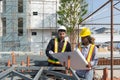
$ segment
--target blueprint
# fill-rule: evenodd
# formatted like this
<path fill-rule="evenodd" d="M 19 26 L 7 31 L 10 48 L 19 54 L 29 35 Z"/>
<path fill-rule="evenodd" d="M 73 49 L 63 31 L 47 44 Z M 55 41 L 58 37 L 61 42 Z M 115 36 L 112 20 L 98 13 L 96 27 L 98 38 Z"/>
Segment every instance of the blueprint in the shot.
<path fill-rule="evenodd" d="M 82 54 L 79 49 L 75 49 L 73 52 L 69 52 L 59 53 L 52 54 L 52 56 L 58 59 L 61 63 L 62 65 L 65 61 L 67 67 L 67 64 L 68 56 L 70 56 L 70 62 L 71 60 L 70 67 L 75 70 L 80 70 L 89 69 L 87 68 L 86 67 L 86 66 L 88 63 Z"/>

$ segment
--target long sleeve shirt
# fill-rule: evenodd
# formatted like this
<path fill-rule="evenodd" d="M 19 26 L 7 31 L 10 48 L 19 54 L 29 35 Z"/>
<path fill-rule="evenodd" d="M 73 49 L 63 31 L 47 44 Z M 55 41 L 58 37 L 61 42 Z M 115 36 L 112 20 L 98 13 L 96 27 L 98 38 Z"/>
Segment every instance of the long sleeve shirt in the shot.
<path fill-rule="evenodd" d="M 55 39 L 51 39 L 49 43 L 48 44 L 47 48 L 46 49 L 46 54 L 49 59 L 55 60 L 57 59 L 53 57 L 49 52 L 49 51 L 53 51 L 54 52 L 55 43 Z M 58 52 L 61 52 L 64 44 L 65 40 L 61 41 L 58 37 Z M 67 44 L 66 47 L 65 52 L 70 52 L 71 50 L 71 46 L 69 42 L 67 40 Z"/>
<path fill-rule="evenodd" d="M 93 80 L 91 79 L 93 76 L 93 69 L 89 70 L 76 70 L 76 74 L 80 77 L 82 78 L 83 77 L 87 78 L 85 79 L 88 80 Z M 92 67 L 92 68 L 97 64 L 97 60 L 96 56 L 97 52 L 97 47 L 95 46 L 92 56 L 90 63 Z M 82 51 L 81 52 L 85 58 L 87 57 L 89 49 L 90 49 L 90 45 L 92 44 L 87 45 L 89 46 L 82 46 Z"/>

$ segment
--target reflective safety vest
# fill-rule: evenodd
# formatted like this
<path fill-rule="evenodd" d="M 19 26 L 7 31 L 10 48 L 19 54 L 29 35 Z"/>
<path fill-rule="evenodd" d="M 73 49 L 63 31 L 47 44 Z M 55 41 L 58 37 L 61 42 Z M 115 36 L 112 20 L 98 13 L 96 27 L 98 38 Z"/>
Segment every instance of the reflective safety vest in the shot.
<path fill-rule="evenodd" d="M 95 46 L 96 45 L 91 44 L 89 49 L 88 54 L 86 58 L 87 62 L 90 62 L 92 58 L 93 53 Z M 83 49 L 79 46 L 77 47 L 81 50 Z"/>
<path fill-rule="evenodd" d="M 54 53 L 58 53 L 58 38 L 55 38 L 54 43 Z M 54 64 L 60 64 L 60 62 L 59 61 L 51 60 L 53 59 L 48 59 L 48 62 Z M 65 52 L 65 50 L 67 45 L 67 41 L 65 39 L 62 50 L 61 52 Z"/>

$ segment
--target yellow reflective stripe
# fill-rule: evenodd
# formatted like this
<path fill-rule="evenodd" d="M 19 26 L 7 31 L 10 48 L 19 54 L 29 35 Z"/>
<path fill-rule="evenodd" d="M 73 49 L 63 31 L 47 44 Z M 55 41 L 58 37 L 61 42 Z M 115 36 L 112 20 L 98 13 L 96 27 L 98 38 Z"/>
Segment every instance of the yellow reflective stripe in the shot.
<path fill-rule="evenodd" d="M 58 38 L 55 38 L 54 45 L 55 43 L 54 48 L 54 52 L 57 53 L 58 53 Z M 50 59 L 48 59 L 48 62 L 54 64 L 60 64 L 60 62 L 59 61 L 55 61 Z M 65 52 L 66 47 L 67 43 L 67 41 L 65 41 L 63 45 L 62 51 L 60 52 Z"/>
<path fill-rule="evenodd" d="M 91 45 L 89 50 L 87 58 L 86 57 L 87 62 L 90 62 L 92 55 L 94 48 L 95 45 Z"/>
<path fill-rule="evenodd" d="M 58 53 L 58 40 L 59 39 L 55 38 L 55 42 L 54 51 L 56 53 Z"/>
<path fill-rule="evenodd" d="M 59 61 L 55 61 L 50 59 L 48 59 L 48 62 L 54 64 L 60 64 L 60 62 Z"/>
<path fill-rule="evenodd" d="M 67 41 L 65 41 L 61 52 L 65 52 L 66 47 L 67 43 Z"/>
<path fill-rule="evenodd" d="M 54 63 L 56 64 L 60 64 L 60 62 L 58 61 L 56 62 Z"/>
<path fill-rule="evenodd" d="M 55 43 L 54 52 L 57 53 L 58 53 L 58 38 L 55 38 Z M 65 52 L 66 47 L 67 45 L 67 41 L 65 41 L 63 45 L 62 51 L 60 52 Z"/>

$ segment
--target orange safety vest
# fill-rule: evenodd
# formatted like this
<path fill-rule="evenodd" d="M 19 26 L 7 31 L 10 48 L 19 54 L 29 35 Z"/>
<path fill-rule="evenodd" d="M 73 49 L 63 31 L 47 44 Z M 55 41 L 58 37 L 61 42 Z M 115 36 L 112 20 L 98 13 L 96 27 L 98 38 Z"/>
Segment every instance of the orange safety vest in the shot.
<path fill-rule="evenodd" d="M 95 46 L 96 45 L 91 44 L 89 49 L 88 54 L 86 58 L 87 62 L 90 62 L 92 58 L 93 53 Z M 81 50 L 83 49 L 79 46 L 77 47 Z"/>
<path fill-rule="evenodd" d="M 54 52 L 57 53 L 58 53 L 58 38 L 55 38 L 54 43 Z M 54 64 L 60 64 L 60 62 L 59 61 L 55 61 L 51 59 L 48 59 L 48 62 Z M 65 52 L 66 46 L 67 46 L 67 42 L 66 39 L 63 45 L 62 51 L 60 52 Z"/>

